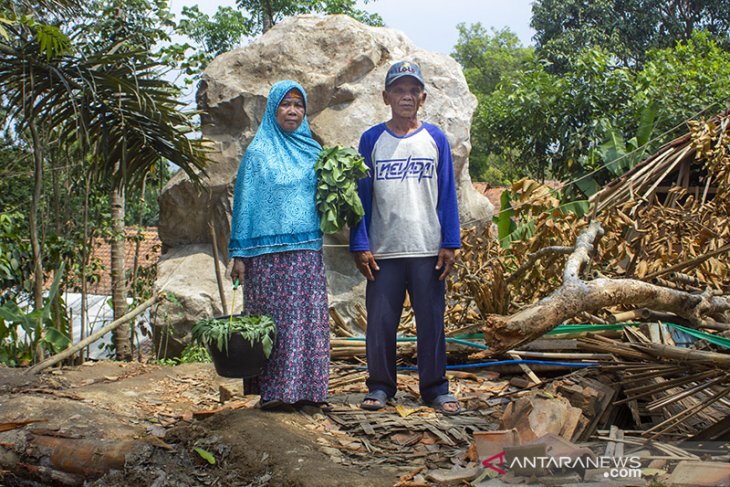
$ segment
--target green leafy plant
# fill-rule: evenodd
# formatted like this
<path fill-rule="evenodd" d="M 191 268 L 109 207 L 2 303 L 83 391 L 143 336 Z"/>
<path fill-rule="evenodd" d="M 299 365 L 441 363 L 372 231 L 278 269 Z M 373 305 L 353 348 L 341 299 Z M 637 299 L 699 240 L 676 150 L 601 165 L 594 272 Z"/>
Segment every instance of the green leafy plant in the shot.
<path fill-rule="evenodd" d="M 212 359 L 207 347 L 199 345 L 200 344 L 191 343 L 184 348 L 180 356 L 176 358 L 161 358 L 154 361 L 155 364 L 169 366 L 175 366 L 180 364 L 193 363 L 210 363 Z"/>
<path fill-rule="evenodd" d="M 14 301 L 8 301 L 0 305 L 0 363 L 11 366 L 26 365 L 34 359 L 38 361 L 42 361 L 44 352 L 57 353 L 71 345 L 71 339 L 60 329 L 54 328 L 53 305 L 54 299 L 58 294 L 65 267 L 63 263 L 57 271 L 42 308 L 29 310 L 22 308 Z"/>
<path fill-rule="evenodd" d="M 270 356 L 276 334 L 276 327 L 272 318 L 265 315 L 236 315 L 229 318 L 218 319 L 214 318 L 207 318 L 199 320 L 191 330 L 192 338 L 203 346 L 215 346 L 221 351 L 227 351 L 229 338 L 232 334 L 237 333 L 252 345 L 261 342 L 266 359 Z"/>
<path fill-rule="evenodd" d="M 364 177 L 368 174 L 368 168 L 363 159 L 355 149 L 337 146 L 324 148 L 314 166 L 317 177 L 317 184 L 316 205 L 321 217 L 320 226 L 322 232 L 328 234 L 335 233 L 346 225 L 352 226 L 360 222 L 364 214 L 364 210 L 357 192 L 357 180 Z"/>

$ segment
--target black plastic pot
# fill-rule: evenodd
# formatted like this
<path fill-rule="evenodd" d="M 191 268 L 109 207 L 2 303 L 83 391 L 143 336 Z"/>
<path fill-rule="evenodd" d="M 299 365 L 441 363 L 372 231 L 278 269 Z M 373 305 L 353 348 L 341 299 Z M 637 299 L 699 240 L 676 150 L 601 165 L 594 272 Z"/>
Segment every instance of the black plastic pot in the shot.
<path fill-rule="evenodd" d="M 230 378 L 248 378 L 260 375 L 261 371 L 267 360 L 265 356 L 262 344 L 258 341 L 252 345 L 249 341 L 243 338 L 238 333 L 234 333 L 229 338 L 227 350 L 219 350 L 215 344 L 209 344 L 208 348 L 212 358 L 216 371 L 220 376 Z M 227 320 L 228 316 L 215 319 Z"/>

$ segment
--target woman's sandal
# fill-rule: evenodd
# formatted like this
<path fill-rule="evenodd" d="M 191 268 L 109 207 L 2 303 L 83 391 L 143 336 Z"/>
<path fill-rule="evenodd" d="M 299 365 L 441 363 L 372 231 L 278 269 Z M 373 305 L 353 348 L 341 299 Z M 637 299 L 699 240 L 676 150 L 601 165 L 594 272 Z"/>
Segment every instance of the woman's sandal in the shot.
<path fill-rule="evenodd" d="M 435 399 L 431 401 L 429 405 L 436 411 L 445 415 L 457 415 L 464 411 L 463 410 L 455 396 L 449 394 L 445 394 L 436 397 Z M 447 410 L 444 406 L 449 403 L 453 403 L 457 404 L 457 409 L 453 410 Z"/>
<path fill-rule="evenodd" d="M 368 393 L 364 398 L 360 405 L 361 409 L 373 411 L 376 411 L 384 408 L 390 399 L 384 391 L 380 390 L 375 390 Z M 375 404 L 369 404 L 364 401 L 375 401 Z"/>
<path fill-rule="evenodd" d="M 270 411 L 286 411 L 290 412 L 294 411 L 294 406 L 283 401 L 274 399 L 272 400 L 261 400 L 258 405 L 261 410 Z"/>
<path fill-rule="evenodd" d="M 298 409 L 308 414 L 323 413 L 331 412 L 333 410 L 333 406 L 329 403 L 325 401 L 321 402 L 318 402 L 306 400 L 300 400 L 293 405 Z"/>

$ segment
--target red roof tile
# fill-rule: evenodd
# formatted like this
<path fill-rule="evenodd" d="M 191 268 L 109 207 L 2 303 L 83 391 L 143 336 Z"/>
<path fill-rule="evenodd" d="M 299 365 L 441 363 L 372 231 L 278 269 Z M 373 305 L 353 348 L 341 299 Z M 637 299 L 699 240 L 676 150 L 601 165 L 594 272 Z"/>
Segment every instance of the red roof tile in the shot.
<path fill-rule="evenodd" d="M 128 275 L 133 272 L 137 238 L 141 237 L 137 264 L 138 268 L 147 268 L 157 266 L 161 253 L 161 242 L 158 235 L 158 227 L 149 227 L 141 228 L 128 226 L 125 230 L 125 270 Z M 93 242 L 91 259 L 97 259 L 102 268 L 97 272 L 99 281 L 88 285 L 89 294 L 106 295 L 111 295 L 111 249 L 110 242 L 106 240 L 97 240 Z"/>

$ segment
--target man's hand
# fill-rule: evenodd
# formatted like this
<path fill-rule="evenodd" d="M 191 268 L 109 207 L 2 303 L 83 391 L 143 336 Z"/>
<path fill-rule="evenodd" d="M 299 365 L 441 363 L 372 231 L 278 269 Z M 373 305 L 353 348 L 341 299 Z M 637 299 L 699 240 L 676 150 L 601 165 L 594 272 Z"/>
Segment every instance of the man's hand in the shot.
<path fill-rule="evenodd" d="M 356 251 L 352 253 L 356 265 L 359 271 L 365 276 L 368 281 L 375 281 L 374 271 L 379 271 L 379 268 L 372 253 L 369 251 Z"/>
<path fill-rule="evenodd" d="M 232 281 L 235 285 L 237 279 L 239 283 L 242 283 L 244 279 L 244 273 L 245 267 L 243 259 L 236 257 L 234 259 L 232 268 L 230 274 Z"/>
<path fill-rule="evenodd" d="M 455 249 L 441 248 L 439 252 L 438 257 L 437 263 L 435 269 L 439 270 L 444 269 L 439 277 L 439 280 L 444 280 L 452 270 L 455 262 Z"/>

